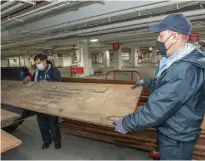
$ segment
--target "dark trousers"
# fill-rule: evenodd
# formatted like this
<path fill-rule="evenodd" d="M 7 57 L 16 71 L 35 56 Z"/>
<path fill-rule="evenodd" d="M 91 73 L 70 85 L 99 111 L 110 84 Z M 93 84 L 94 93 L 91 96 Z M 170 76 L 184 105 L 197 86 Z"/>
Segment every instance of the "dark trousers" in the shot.
<path fill-rule="evenodd" d="M 192 158 L 195 142 L 196 144 L 196 140 L 192 141 L 186 142 L 177 141 L 166 136 L 162 134 L 158 133 L 158 147 L 160 154 L 160 160 L 192 160 Z"/>
<path fill-rule="evenodd" d="M 38 112 L 37 117 L 38 124 L 42 137 L 44 143 L 51 143 L 53 140 L 54 144 L 58 144 L 61 143 L 61 138 L 60 129 L 58 123 L 58 117 L 45 114 L 39 113 Z"/>

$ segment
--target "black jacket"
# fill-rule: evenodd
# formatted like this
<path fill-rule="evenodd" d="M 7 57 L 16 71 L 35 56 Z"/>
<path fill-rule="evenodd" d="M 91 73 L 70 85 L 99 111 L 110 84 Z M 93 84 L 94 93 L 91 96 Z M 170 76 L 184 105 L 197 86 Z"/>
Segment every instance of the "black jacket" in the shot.
<path fill-rule="evenodd" d="M 61 75 L 60 71 L 56 68 L 52 66 L 49 63 L 44 71 L 38 70 L 34 72 L 32 79 L 32 81 L 39 81 L 44 80 L 52 82 L 53 80 L 53 82 L 57 82 L 61 81 Z"/>

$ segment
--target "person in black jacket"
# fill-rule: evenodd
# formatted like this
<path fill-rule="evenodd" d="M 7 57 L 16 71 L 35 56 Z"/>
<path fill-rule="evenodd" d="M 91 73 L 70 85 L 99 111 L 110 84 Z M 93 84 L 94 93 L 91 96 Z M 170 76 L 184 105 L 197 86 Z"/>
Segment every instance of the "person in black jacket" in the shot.
<path fill-rule="evenodd" d="M 59 127 L 58 122 L 58 117 L 49 115 L 48 114 L 38 113 L 37 116 L 38 125 L 42 135 L 43 143 L 42 147 L 43 149 L 47 149 L 52 142 L 53 141 L 56 149 L 60 149 L 61 147 L 61 136 Z M 61 74 L 59 70 L 51 65 L 46 63 L 46 59 L 45 55 L 39 54 L 34 57 L 34 60 L 37 68 L 36 72 L 34 72 L 32 80 L 37 82 L 44 81 L 50 81 L 57 82 L 61 81 Z"/>

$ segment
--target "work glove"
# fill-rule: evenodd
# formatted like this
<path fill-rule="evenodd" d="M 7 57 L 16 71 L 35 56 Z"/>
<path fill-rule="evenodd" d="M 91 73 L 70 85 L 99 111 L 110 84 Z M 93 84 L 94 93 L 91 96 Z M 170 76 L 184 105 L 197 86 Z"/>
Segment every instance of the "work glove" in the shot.
<path fill-rule="evenodd" d="M 132 89 L 134 89 L 138 87 L 139 86 L 143 86 L 144 84 L 144 80 L 138 80 L 135 85 L 132 86 Z"/>
<path fill-rule="evenodd" d="M 115 131 L 120 133 L 125 134 L 129 132 L 123 127 L 122 123 L 122 119 L 118 120 L 115 122 Z"/>
<path fill-rule="evenodd" d="M 25 78 L 24 78 L 23 82 L 22 80 L 23 84 L 27 84 L 30 80 L 31 82 L 31 78 L 28 76 Z"/>

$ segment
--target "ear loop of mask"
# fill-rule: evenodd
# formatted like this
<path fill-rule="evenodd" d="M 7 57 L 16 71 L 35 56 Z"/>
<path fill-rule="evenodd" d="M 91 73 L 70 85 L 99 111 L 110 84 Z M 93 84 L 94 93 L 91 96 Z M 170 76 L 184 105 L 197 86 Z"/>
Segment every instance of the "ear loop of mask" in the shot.
<path fill-rule="evenodd" d="M 164 43 L 163 41 L 164 45 L 165 45 L 165 44 L 173 34 L 171 34 L 167 39 Z M 154 45 L 155 44 L 157 40 L 155 40 L 153 44 Z M 170 47 L 167 49 L 166 49 L 167 51 Z"/>
<path fill-rule="evenodd" d="M 167 51 L 177 42 L 173 43 L 172 43 L 168 49 L 166 49 Z M 173 34 L 172 33 L 164 43 L 165 44 Z"/>

